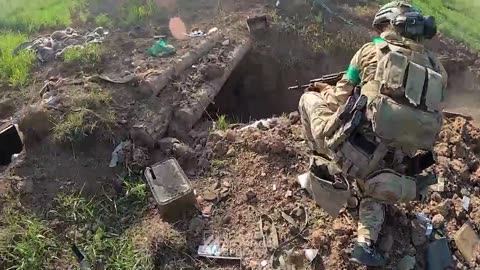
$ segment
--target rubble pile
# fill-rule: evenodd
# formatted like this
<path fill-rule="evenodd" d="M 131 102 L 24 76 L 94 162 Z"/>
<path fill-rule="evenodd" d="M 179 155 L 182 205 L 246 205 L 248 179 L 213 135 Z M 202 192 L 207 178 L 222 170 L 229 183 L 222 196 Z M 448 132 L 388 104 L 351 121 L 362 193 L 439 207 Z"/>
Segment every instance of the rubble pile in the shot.
<path fill-rule="evenodd" d="M 212 132 L 206 145 L 206 155 L 211 165 L 211 170 L 198 181 L 192 181 L 196 192 L 197 204 L 202 216 L 193 220 L 197 223 L 201 221 L 202 227 L 229 232 L 231 246 L 243 251 L 243 264 L 249 269 L 257 269 L 266 260 L 271 267 L 280 261 L 288 262 L 291 256 L 298 256 L 312 249 L 319 250 L 312 263 L 325 269 L 353 269 L 348 260 L 355 237 L 358 214 L 356 209 L 344 210 L 335 221 L 323 211 L 296 182 L 297 176 L 305 172 L 308 166 L 308 151 L 302 139 L 298 113 L 289 116 L 259 121 L 252 125 L 229 130 Z M 387 208 L 387 219 L 380 238 L 379 247 L 389 258 L 388 269 L 396 269 L 400 266 L 409 270 L 413 264 L 419 269 L 426 269 L 426 252 L 430 241 L 426 235 L 433 230 L 443 233 L 447 238 L 456 269 L 470 269 L 477 266 L 476 260 L 467 261 L 464 248 L 458 247 L 460 239 L 456 234 L 467 221 L 476 231 L 480 213 L 480 171 L 477 153 L 480 149 L 480 130 L 463 117 L 447 118 L 435 150 L 438 156 L 438 164 L 432 168 L 438 173 L 440 183 L 432 187 L 428 201 L 396 206 Z M 307 217 L 306 228 L 302 227 L 305 222 L 305 212 Z"/>

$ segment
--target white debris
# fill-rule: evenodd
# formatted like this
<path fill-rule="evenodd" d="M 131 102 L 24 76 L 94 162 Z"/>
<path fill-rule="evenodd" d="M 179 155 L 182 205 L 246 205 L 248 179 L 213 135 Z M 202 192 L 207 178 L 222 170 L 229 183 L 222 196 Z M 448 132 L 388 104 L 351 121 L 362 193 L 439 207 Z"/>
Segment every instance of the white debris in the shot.
<path fill-rule="evenodd" d="M 252 128 L 261 129 L 270 129 L 276 125 L 277 123 L 277 119 L 271 118 L 267 119 L 264 119 L 256 121 L 255 122 L 240 129 L 240 130 L 244 130 Z"/>
<path fill-rule="evenodd" d="M 423 213 L 417 213 L 416 216 L 418 221 L 422 224 L 432 223 L 431 222 L 431 220 Z"/>
<path fill-rule="evenodd" d="M 428 236 L 430 236 L 433 231 L 433 225 L 430 223 L 428 223 L 426 227 L 425 235 Z"/>
<path fill-rule="evenodd" d="M 442 176 L 438 177 L 438 183 L 434 185 L 430 186 L 430 190 L 438 192 L 444 192 L 445 188 L 445 177 L 440 177 Z"/>
<path fill-rule="evenodd" d="M 277 188 L 276 184 L 273 184 L 272 190 L 275 191 L 277 190 Z"/>
<path fill-rule="evenodd" d="M 265 260 L 264 259 L 261 263 L 262 268 L 263 267 L 266 267 L 268 264 L 269 263 Z"/>
<path fill-rule="evenodd" d="M 302 189 L 307 189 L 308 182 L 309 172 L 302 174 L 297 177 L 297 181 L 300 185 Z"/>
<path fill-rule="evenodd" d="M 230 43 L 230 41 L 231 40 L 227 39 L 226 40 L 222 42 L 223 47 L 224 46 L 228 46 Z"/>
<path fill-rule="evenodd" d="M 462 199 L 462 206 L 465 211 L 468 211 L 469 210 L 470 202 L 470 198 L 466 196 L 465 195 Z"/>
<path fill-rule="evenodd" d="M 123 162 L 124 157 L 123 150 L 131 145 L 131 142 L 129 141 L 123 141 L 116 147 L 112 153 L 111 161 L 110 162 L 109 167 L 111 168 L 116 167 L 119 162 Z"/>
<path fill-rule="evenodd" d="M 209 35 L 218 31 L 218 28 L 217 27 L 213 27 L 215 28 L 211 28 L 208 32 L 207 35 Z"/>
<path fill-rule="evenodd" d="M 316 258 L 318 254 L 318 250 L 316 249 L 306 249 L 305 251 L 305 255 L 307 259 L 308 259 L 310 263 L 311 262 Z"/>

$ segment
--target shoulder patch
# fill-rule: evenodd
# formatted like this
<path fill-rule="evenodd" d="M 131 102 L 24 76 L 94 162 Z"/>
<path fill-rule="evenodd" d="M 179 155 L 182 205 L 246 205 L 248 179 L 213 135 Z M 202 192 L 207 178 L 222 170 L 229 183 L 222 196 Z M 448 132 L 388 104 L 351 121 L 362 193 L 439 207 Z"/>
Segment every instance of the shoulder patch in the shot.
<path fill-rule="evenodd" d="M 358 68 L 351 65 L 350 64 L 346 72 L 346 78 L 351 82 L 356 85 L 357 85 L 361 82 L 360 75 L 361 70 Z"/>
<path fill-rule="evenodd" d="M 376 37 L 374 38 L 373 38 L 372 42 L 375 44 L 386 41 L 381 37 Z"/>
<path fill-rule="evenodd" d="M 387 47 L 388 46 L 388 42 L 384 39 L 380 37 L 377 37 L 373 39 L 373 44 L 374 42 L 375 46 L 381 50 Z"/>

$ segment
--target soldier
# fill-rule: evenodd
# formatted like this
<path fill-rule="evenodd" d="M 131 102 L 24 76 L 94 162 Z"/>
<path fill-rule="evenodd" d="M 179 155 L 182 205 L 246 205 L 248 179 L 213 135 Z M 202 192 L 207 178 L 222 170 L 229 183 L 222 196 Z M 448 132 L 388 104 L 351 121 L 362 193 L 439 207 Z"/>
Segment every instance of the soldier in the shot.
<path fill-rule="evenodd" d="M 420 10 L 405 2 L 396 1 L 383 6 L 374 17 L 373 26 L 380 36 L 362 47 L 354 56 L 343 78 L 334 86 L 318 83 L 314 84 L 301 98 L 299 106 L 306 141 L 314 152 L 335 167 L 345 179 L 354 180 L 361 198 L 359 210 L 358 237 L 350 261 L 369 266 L 381 266 L 386 264 L 385 258 L 375 247 L 385 216 L 385 205 L 423 199 L 428 185 L 434 183 L 436 179 L 435 175 L 422 173 L 424 169 L 434 163 L 432 149 L 441 128 L 443 104 L 447 82 L 447 75 L 443 67 L 436 57 L 422 45 L 422 41 L 433 38 L 437 31 L 434 18 L 422 15 Z M 359 100 L 364 100 L 366 104 L 359 104 Z M 336 174 L 330 170 L 330 175 Z"/>

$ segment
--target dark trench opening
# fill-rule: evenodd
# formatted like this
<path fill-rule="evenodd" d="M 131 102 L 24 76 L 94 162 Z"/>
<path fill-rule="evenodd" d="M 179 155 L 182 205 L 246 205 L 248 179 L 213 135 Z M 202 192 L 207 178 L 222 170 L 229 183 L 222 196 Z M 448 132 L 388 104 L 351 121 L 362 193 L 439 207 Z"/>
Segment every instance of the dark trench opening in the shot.
<path fill-rule="evenodd" d="M 236 122 L 246 123 L 251 121 L 289 113 L 297 110 L 299 100 L 304 91 L 301 90 L 288 90 L 288 87 L 306 83 L 310 80 L 326 74 L 337 72 L 344 70 L 351 56 L 342 52 L 331 54 L 316 53 L 297 36 L 290 33 L 272 31 L 260 40 L 255 40 L 253 48 L 237 66 L 207 111 L 210 116 L 214 118 L 223 115 Z"/>

